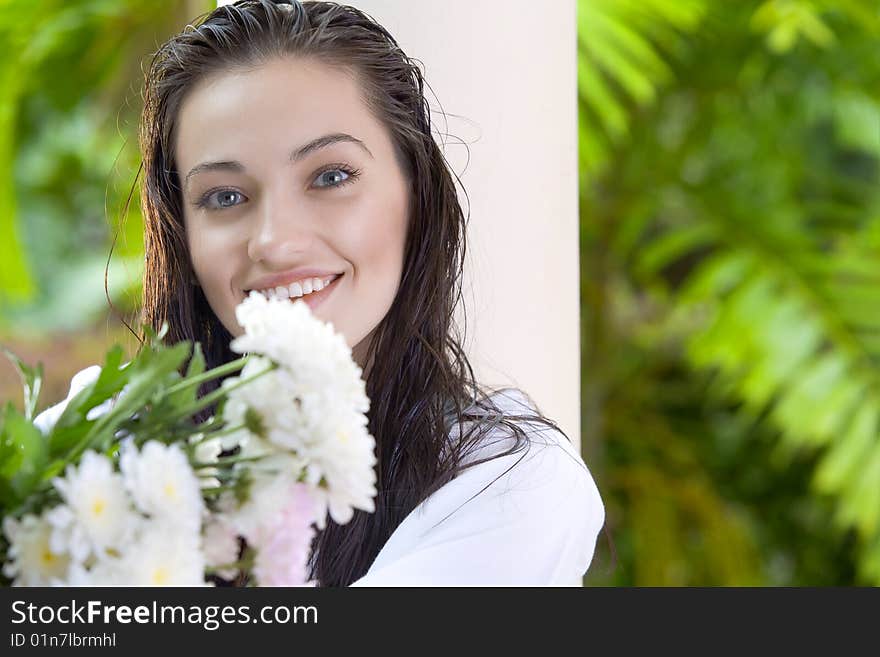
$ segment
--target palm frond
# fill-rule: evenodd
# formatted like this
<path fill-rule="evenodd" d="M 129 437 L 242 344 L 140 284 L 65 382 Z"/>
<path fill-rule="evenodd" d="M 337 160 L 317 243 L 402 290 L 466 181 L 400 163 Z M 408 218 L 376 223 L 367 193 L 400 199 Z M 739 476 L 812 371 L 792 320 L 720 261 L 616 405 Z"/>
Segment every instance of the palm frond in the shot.
<path fill-rule="evenodd" d="M 682 34 L 696 29 L 705 13 L 707 4 L 706 0 L 578 0 L 579 65 L 578 69 L 582 119 L 580 160 L 582 172 L 596 173 L 603 167 L 610 149 L 626 142 L 634 110 L 654 101 L 661 86 L 671 79 L 671 70 L 665 58 L 675 47 Z"/>

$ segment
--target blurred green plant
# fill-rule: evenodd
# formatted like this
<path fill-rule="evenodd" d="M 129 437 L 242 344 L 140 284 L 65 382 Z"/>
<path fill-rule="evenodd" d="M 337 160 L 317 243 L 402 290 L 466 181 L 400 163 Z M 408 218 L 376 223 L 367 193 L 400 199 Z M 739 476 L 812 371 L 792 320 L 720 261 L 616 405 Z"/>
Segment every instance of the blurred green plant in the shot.
<path fill-rule="evenodd" d="M 646 106 L 654 102 L 661 87 L 671 79 L 671 69 L 665 58 L 682 46 L 684 36 L 698 27 L 706 12 L 707 0 L 578 0 L 578 82 L 581 101 L 579 140 L 580 165 L 582 174 L 594 174 L 605 165 L 612 149 L 624 147 L 630 134 L 633 108 Z"/>
<path fill-rule="evenodd" d="M 6 0 L 0 4 L 0 44 L 10 56 L 0 61 L 0 222 L 0 332 L 13 335 L 50 334 L 55 331 L 82 329 L 108 313 L 103 281 L 112 239 L 119 232 L 108 276 L 108 290 L 113 303 L 126 312 L 138 307 L 142 261 L 142 225 L 136 192 L 127 213 L 126 204 L 140 162 L 135 133 L 140 104 L 141 63 L 158 44 L 194 16 L 213 7 L 212 1 L 157 0 L 146 5 L 136 0 L 84 0 L 74 3 L 57 0 Z"/>
<path fill-rule="evenodd" d="M 880 319 L 873 309 L 880 300 L 880 186 L 880 63 L 874 55 L 880 17 L 873 3 L 770 0 L 763 2 L 624 2 L 580 0 L 581 111 L 584 440 L 598 468 L 619 513 L 611 527 L 620 544 L 621 568 L 612 582 L 660 584 L 808 584 L 880 583 L 880 369 Z M 626 46 L 604 26 L 620 23 L 635 35 Z M 653 12 L 655 25 L 645 29 L 634 8 Z M 642 95 L 634 94 L 633 71 L 645 79 Z M 603 95 L 589 79 L 600 76 L 609 91 Z M 687 469 L 672 454 L 690 454 Z M 684 21 L 674 10 L 690 11 Z M 702 537 L 697 550 L 690 535 Z"/>

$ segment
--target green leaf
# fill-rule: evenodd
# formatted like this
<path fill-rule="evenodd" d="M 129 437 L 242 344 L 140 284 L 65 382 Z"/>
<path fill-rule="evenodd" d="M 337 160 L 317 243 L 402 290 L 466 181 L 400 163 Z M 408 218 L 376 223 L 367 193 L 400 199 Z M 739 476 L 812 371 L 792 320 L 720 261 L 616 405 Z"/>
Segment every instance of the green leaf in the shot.
<path fill-rule="evenodd" d="M 716 255 L 704 262 L 688 279 L 681 291 L 682 300 L 689 303 L 693 303 L 716 299 L 728 293 L 742 283 L 754 268 L 756 261 L 753 254 L 743 251 L 728 251 Z"/>
<path fill-rule="evenodd" d="M 117 345 L 108 351 L 99 376 L 94 382 L 88 385 L 70 400 L 49 435 L 50 452 L 53 457 L 59 457 L 65 454 L 90 431 L 95 422 L 94 418 L 88 419 L 88 412 L 108 401 L 115 395 L 121 391 L 128 381 L 129 371 L 120 367 L 123 356 L 123 348 Z"/>
<path fill-rule="evenodd" d="M 876 583 L 880 581 L 880 532 L 871 538 L 871 540 L 867 542 L 862 551 L 863 556 L 858 565 L 860 573 L 868 581 Z"/>
<path fill-rule="evenodd" d="M 200 375 L 205 372 L 206 366 L 204 355 L 200 343 L 195 343 L 192 356 L 186 372 L 186 379 Z"/>
<path fill-rule="evenodd" d="M 111 449 L 121 425 L 132 418 L 136 413 L 149 414 L 149 408 L 156 391 L 181 379 L 179 371 L 190 352 L 190 343 L 182 342 L 172 346 L 144 346 L 135 358 L 121 368 L 122 349 L 118 345 L 109 351 L 99 379 L 75 396 L 50 435 L 52 454 L 56 459 L 44 475 L 44 482 L 60 473 L 67 463 L 74 461 L 89 448 L 103 452 Z M 105 402 L 109 402 L 105 412 L 89 420 L 88 412 Z M 162 422 L 161 416 L 155 420 Z"/>
<path fill-rule="evenodd" d="M 167 321 L 164 320 L 158 331 L 155 331 L 152 326 L 145 324 L 142 327 L 143 333 L 145 337 L 145 342 L 153 349 L 160 349 L 164 346 L 162 341 L 169 331 L 169 325 Z"/>
<path fill-rule="evenodd" d="M 588 101 L 585 106 L 594 113 L 612 142 L 616 141 L 628 134 L 628 117 L 623 105 L 615 96 L 601 74 L 580 54 L 578 68 L 578 83 L 580 96 Z"/>
<path fill-rule="evenodd" d="M 198 376 L 204 373 L 206 369 L 206 364 L 203 352 L 200 343 L 194 343 L 192 355 L 186 373 L 185 378 L 190 379 Z M 198 395 L 198 387 L 194 387 L 186 403 L 194 403 Z"/>
<path fill-rule="evenodd" d="M 676 261 L 681 259 L 694 250 L 714 242 L 717 236 L 716 227 L 710 223 L 698 223 L 667 231 L 665 235 L 653 241 L 641 251 L 637 272 L 643 276 L 652 275 Z"/>
<path fill-rule="evenodd" d="M 112 440 L 120 423 L 130 418 L 151 400 L 159 387 L 170 385 L 181 378 L 179 372 L 191 351 L 191 343 L 183 341 L 170 347 L 161 347 L 154 349 L 144 347 L 135 359 L 124 369 L 128 378 L 125 389 L 110 410 L 95 421 L 82 445 L 77 448 L 75 452 L 81 452 L 88 443 L 101 437 L 106 441 Z"/>
<path fill-rule="evenodd" d="M 880 104 L 866 92 L 848 89 L 836 95 L 833 106 L 835 131 L 843 144 L 855 148 L 859 148 L 880 156 Z"/>
<path fill-rule="evenodd" d="M 794 297 L 784 297 L 767 309 L 767 315 L 759 326 L 762 355 L 744 377 L 741 388 L 748 398 L 762 406 L 770 402 L 777 393 L 780 382 L 791 381 L 798 370 L 815 354 L 821 343 L 822 331 L 799 300 Z"/>
<path fill-rule="evenodd" d="M 867 457 L 860 470 L 848 487 L 847 505 L 841 507 L 841 516 L 846 524 L 854 525 L 864 538 L 868 538 L 874 535 L 880 527 L 880 470 L 880 444 L 875 444 L 872 451 Z"/>
<path fill-rule="evenodd" d="M 798 36 L 802 35 L 808 40 L 821 47 L 826 47 L 834 43 L 834 34 L 820 18 L 816 9 L 809 3 L 798 0 L 767 0 L 755 12 L 752 17 L 752 27 L 758 31 L 766 31 L 768 44 L 771 50 L 778 53 L 786 53 L 796 44 Z"/>
<path fill-rule="evenodd" d="M 37 367 L 33 368 L 27 365 L 8 349 L 2 348 L 3 352 L 16 368 L 22 380 L 24 391 L 24 402 L 25 418 L 29 421 L 33 420 L 39 395 L 42 387 L 43 375 L 43 367 L 42 363 L 38 363 Z"/>
<path fill-rule="evenodd" d="M 185 385 L 168 395 L 163 401 L 164 407 L 160 410 L 176 416 L 181 411 L 194 405 L 198 397 L 199 385 L 185 386 Z M 205 372 L 205 361 L 200 344 L 196 343 L 186 373 L 186 379 L 198 376 Z"/>
<path fill-rule="evenodd" d="M 880 422 L 880 408 L 873 404 L 863 404 L 855 413 L 846 431 L 838 438 L 833 440 L 817 469 L 814 478 L 814 484 L 818 490 L 824 493 L 838 493 L 851 480 L 856 476 L 875 442 Z"/>
<path fill-rule="evenodd" d="M 578 78 L 581 116 L 584 117 L 580 131 L 582 159 L 589 165 L 588 174 L 595 175 L 605 166 L 610 145 L 622 143 L 630 131 L 630 124 L 637 107 L 650 105 L 656 98 L 662 87 L 672 79 L 670 59 L 667 54 L 676 50 L 682 39 L 682 32 L 695 31 L 706 12 L 707 0 L 640 0 L 636 2 L 613 0 L 579 0 L 577 4 L 578 46 Z"/>
<path fill-rule="evenodd" d="M 48 461 L 47 441 L 38 428 L 17 411 L 10 402 L 5 409 L 3 415 L 3 425 L 0 431 L 0 482 L 0 507 L 7 509 L 25 500 L 31 493 L 39 481 Z"/>

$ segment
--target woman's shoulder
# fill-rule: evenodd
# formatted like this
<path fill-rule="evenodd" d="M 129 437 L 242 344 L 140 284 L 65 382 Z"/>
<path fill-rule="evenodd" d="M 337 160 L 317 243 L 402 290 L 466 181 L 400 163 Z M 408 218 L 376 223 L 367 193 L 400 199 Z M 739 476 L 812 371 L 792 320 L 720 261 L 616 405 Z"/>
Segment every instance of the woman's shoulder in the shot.
<path fill-rule="evenodd" d="M 490 396 L 495 408 L 469 422 L 485 421 L 487 427 L 465 459 L 467 467 L 413 510 L 391 536 L 360 585 L 407 584 L 435 584 L 528 585 L 577 584 L 591 562 L 597 536 L 605 520 L 604 505 L 591 473 L 571 441 L 554 424 L 536 421 L 536 404 L 520 389 L 505 389 Z M 527 440 L 518 443 L 511 425 L 521 429 Z M 505 422 L 499 422 L 499 411 Z"/>
<path fill-rule="evenodd" d="M 523 447 L 526 452 L 534 455 L 547 448 L 555 448 L 583 463 L 580 456 L 568 437 L 556 424 L 542 414 L 533 399 L 520 388 L 509 387 L 495 390 L 484 398 L 483 403 L 470 406 L 461 423 L 453 423 L 449 431 L 450 443 L 460 445 L 462 465 L 501 455 L 512 449 Z M 463 435 L 466 444 L 461 444 Z M 563 454 L 557 454 L 561 459 Z"/>
<path fill-rule="evenodd" d="M 478 437 L 473 449 L 464 455 L 463 464 L 478 463 L 460 473 L 459 477 L 466 476 L 468 470 L 487 466 L 474 479 L 493 478 L 501 472 L 505 489 L 530 490 L 537 495 L 536 499 L 546 502 L 570 500 L 574 504 L 587 503 L 588 510 L 604 510 L 599 494 L 590 471 L 577 448 L 557 424 L 543 416 L 532 398 L 518 387 L 494 391 L 490 398 L 500 412 L 489 422 L 483 432 L 476 431 Z M 586 496 L 579 499 L 569 496 L 574 491 L 584 492 Z"/>

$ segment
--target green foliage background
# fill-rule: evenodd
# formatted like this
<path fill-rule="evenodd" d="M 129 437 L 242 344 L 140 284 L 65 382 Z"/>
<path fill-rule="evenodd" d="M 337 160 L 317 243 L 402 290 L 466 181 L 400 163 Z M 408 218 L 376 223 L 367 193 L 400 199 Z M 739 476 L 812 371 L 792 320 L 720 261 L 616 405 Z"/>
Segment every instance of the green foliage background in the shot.
<path fill-rule="evenodd" d="M 141 105 L 142 68 L 158 45 L 194 17 L 216 5 L 208 0 L 39 0 L 0 0 L 0 44 L 6 56 L 0 59 L 0 340 L 28 362 L 45 361 L 47 376 L 41 402 L 65 397 L 71 375 L 86 365 L 101 362 L 109 343 L 122 342 L 132 348 L 135 343 L 119 319 L 133 316 L 138 305 L 142 261 L 142 224 L 136 190 L 127 213 L 125 206 L 140 164 L 135 128 Z M 0 361 L 0 399 L 20 399 L 14 367 Z M 109 311 L 104 277 L 114 239 L 106 286 L 116 310 Z"/>
<path fill-rule="evenodd" d="M 874 309 L 880 297 L 880 59 L 876 55 L 880 26 L 878 5 L 867 0 L 578 0 L 582 306 L 583 451 L 607 502 L 608 520 L 587 585 L 880 585 L 880 318 Z M 0 62 L 0 339 L 28 361 L 48 364 L 43 400 L 61 398 L 74 371 L 98 361 L 109 343 L 125 336 L 104 298 L 104 270 L 113 237 L 119 232 L 108 280 L 110 296 L 122 314 L 137 309 L 142 243 L 138 202 L 123 212 L 139 161 L 134 135 L 144 55 L 193 17 L 211 8 L 212 2 L 105 0 L 0 0 L 0 43 L 9 55 Z M 13 368 L 1 364 L 0 399 L 19 399 Z"/>
<path fill-rule="evenodd" d="M 609 527 L 617 554 L 616 569 L 590 573 L 587 582 L 620 584 L 721 585 L 880 584 L 880 369 L 880 286 L 880 185 L 880 60 L 876 56 L 880 15 L 876 2 L 842 1 L 579 0 L 579 51 L 584 433 L 609 503 Z"/>

